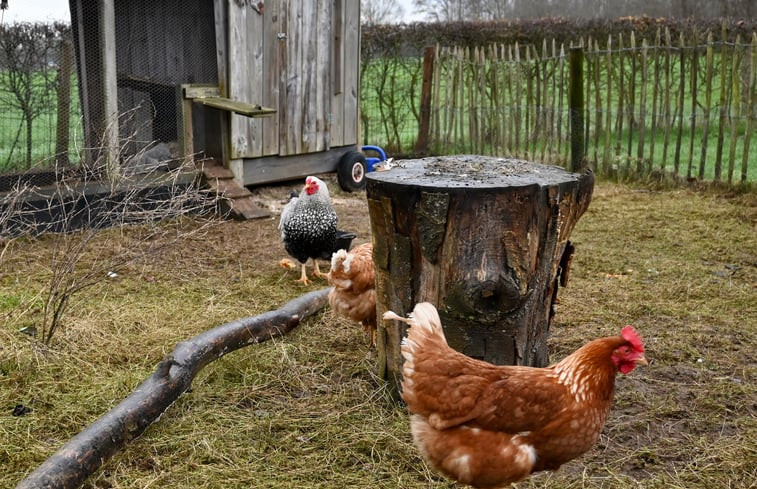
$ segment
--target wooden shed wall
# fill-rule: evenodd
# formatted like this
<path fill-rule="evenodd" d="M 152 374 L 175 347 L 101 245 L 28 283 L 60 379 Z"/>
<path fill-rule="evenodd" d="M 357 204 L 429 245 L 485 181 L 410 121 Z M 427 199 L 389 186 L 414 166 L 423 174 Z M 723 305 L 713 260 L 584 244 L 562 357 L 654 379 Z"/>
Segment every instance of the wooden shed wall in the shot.
<path fill-rule="evenodd" d="M 320 2 L 305 0 L 268 0 L 260 11 L 234 0 L 228 0 L 228 45 L 229 96 L 233 99 L 274 108 L 277 112 L 276 116 L 254 119 L 232 114 L 231 129 L 231 159 L 252 158 L 275 155 L 286 156 L 323 151 L 334 147 L 357 144 L 359 56 L 359 2 L 352 0 L 339 0 Z"/>

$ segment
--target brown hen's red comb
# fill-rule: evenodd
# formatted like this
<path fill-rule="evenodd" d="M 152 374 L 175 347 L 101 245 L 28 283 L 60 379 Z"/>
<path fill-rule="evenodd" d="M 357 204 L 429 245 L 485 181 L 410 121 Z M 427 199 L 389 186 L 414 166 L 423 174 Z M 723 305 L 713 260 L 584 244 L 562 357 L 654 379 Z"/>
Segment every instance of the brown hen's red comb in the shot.
<path fill-rule="evenodd" d="M 623 327 L 621 331 L 621 336 L 632 345 L 634 349 L 640 352 L 644 352 L 644 347 L 643 342 L 640 336 L 637 332 L 631 325 Z"/>

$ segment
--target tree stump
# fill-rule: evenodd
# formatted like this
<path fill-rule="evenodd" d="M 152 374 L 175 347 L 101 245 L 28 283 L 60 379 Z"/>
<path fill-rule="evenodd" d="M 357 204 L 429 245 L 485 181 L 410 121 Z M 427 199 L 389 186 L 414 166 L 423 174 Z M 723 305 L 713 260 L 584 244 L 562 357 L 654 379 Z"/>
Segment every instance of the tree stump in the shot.
<path fill-rule="evenodd" d="M 519 160 L 479 156 L 446 156 L 400 161 L 397 167 L 388 171 L 368 173 L 367 192 L 373 239 L 376 276 L 378 319 L 389 309 L 401 314 L 409 313 L 417 302 L 427 301 L 437 305 L 449 345 L 469 356 L 498 364 L 541 366 L 548 364 L 547 337 L 553 315 L 558 285 L 565 285 L 573 248 L 568 239 L 577 221 L 590 204 L 594 181 L 593 173 L 574 174 L 560 168 Z M 407 327 L 395 321 L 380 322 L 377 337 L 379 375 L 387 380 L 393 393 L 398 394 L 402 360 L 399 346 Z"/>

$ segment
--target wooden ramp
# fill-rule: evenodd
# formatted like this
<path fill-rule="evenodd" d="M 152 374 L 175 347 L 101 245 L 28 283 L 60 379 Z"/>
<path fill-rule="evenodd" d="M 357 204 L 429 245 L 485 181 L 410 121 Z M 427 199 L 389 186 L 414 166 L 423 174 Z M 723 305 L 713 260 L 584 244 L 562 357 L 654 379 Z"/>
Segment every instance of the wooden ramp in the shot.
<path fill-rule="evenodd" d="M 235 182 L 233 173 L 219 163 L 212 160 L 205 160 L 198 163 L 198 167 L 202 172 L 203 183 L 219 195 L 223 214 L 227 213 L 236 219 L 246 220 L 271 217 L 271 213 L 253 199 L 253 194 L 245 187 Z"/>

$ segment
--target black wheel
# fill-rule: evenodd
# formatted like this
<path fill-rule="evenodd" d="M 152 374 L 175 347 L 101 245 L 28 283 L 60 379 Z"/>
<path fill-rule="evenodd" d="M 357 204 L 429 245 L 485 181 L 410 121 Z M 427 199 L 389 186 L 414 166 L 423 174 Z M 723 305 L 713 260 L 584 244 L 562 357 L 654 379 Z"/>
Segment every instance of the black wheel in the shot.
<path fill-rule="evenodd" d="M 363 190 L 366 185 L 366 176 L 367 168 L 365 155 L 359 151 L 351 150 L 344 154 L 340 159 L 338 163 L 337 170 L 338 183 L 342 190 L 349 192 Z"/>

